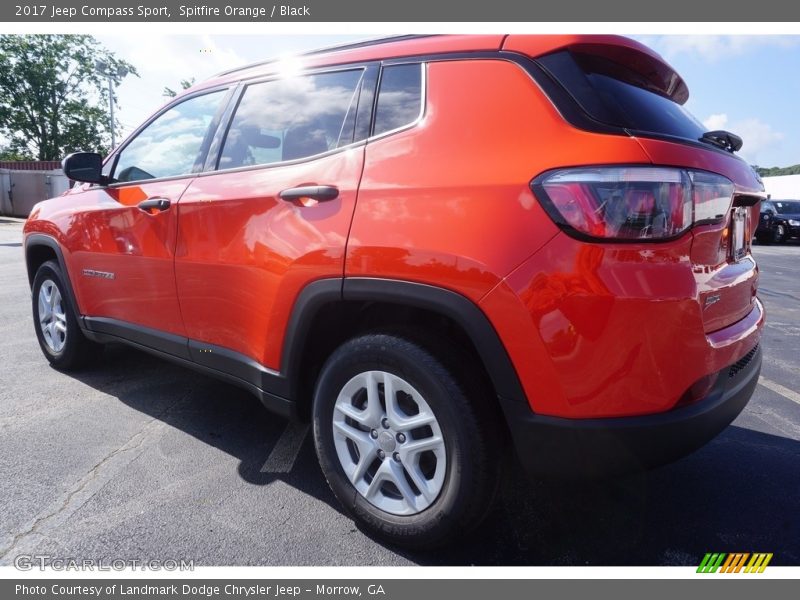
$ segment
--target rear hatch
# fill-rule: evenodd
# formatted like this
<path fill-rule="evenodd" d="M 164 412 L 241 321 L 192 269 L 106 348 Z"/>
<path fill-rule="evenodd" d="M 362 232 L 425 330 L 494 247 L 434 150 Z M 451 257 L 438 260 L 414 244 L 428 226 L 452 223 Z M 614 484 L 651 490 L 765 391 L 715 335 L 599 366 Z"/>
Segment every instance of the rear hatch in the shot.
<path fill-rule="evenodd" d="M 716 331 L 743 319 L 753 308 L 758 277 L 757 267 L 750 253 L 750 242 L 759 218 L 758 203 L 764 197 L 762 181 L 748 164 L 733 153 L 742 141 L 727 132 L 709 132 L 683 106 L 690 95 L 686 84 L 670 66 L 652 51 L 632 40 L 610 36 L 580 36 L 561 47 L 536 54 L 540 46 L 535 42 L 511 35 L 503 49 L 527 54 L 534 59 L 540 82 L 564 118 L 577 127 L 602 134 L 634 136 L 654 165 L 673 168 L 659 171 L 684 183 L 686 193 L 691 196 L 690 221 L 686 226 L 692 238 L 689 260 L 697 283 L 697 296 L 706 332 Z M 598 166 L 604 165 L 603 157 L 598 157 Z M 569 179 L 569 172 L 560 179 Z"/>

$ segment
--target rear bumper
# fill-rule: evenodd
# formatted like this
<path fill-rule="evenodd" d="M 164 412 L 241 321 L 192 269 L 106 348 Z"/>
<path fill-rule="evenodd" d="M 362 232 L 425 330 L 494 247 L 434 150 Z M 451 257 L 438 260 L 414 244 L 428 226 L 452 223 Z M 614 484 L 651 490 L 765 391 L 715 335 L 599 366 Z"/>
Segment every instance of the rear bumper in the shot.
<path fill-rule="evenodd" d="M 524 466 L 530 473 L 583 478 L 606 476 L 641 470 L 669 463 L 690 453 L 704 445 L 729 425 L 744 408 L 752 395 L 760 374 L 762 355 L 761 348 L 757 346 L 742 359 L 720 371 L 716 384 L 705 398 L 691 405 L 662 413 L 632 417 L 592 419 L 569 419 L 533 414 L 527 405 L 500 398 L 517 452 Z"/>

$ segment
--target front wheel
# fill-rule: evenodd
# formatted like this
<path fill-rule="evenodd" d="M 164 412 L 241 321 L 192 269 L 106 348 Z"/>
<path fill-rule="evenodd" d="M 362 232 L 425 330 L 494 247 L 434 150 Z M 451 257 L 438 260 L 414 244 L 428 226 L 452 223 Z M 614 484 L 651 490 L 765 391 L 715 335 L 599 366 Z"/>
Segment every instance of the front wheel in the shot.
<path fill-rule="evenodd" d="M 66 291 L 65 280 L 59 265 L 54 261 L 46 261 L 37 269 L 32 288 L 32 308 L 34 325 L 41 350 L 49 362 L 58 369 L 67 370 L 78 368 L 85 365 L 92 357 L 96 356 L 99 345 L 92 342 L 85 337 L 80 329 Z"/>
<path fill-rule="evenodd" d="M 333 492 L 349 513 L 366 529 L 392 543 L 413 548 L 442 544 L 477 525 L 490 507 L 496 487 L 498 469 L 491 411 L 484 410 L 485 398 L 468 396 L 456 376 L 434 355 L 410 339 L 377 333 L 357 338 L 343 344 L 325 363 L 315 391 L 313 413 L 315 444 L 321 467 Z"/>
<path fill-rule="evenodd" d="M 785 242 L 785 238 L 786 234 L 785 225 L 780 224 L 775 227 L 773 241 L 776 243 L 781 243 Z"/>

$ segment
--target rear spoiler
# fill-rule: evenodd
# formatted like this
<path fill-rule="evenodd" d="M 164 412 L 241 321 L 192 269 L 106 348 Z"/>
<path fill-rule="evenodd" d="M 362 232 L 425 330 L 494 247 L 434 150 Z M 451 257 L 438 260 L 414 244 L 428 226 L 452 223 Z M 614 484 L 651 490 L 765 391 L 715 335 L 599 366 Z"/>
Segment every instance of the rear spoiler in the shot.
<path fill-rule="evenodd" d="M 563 35 L 531 36 L 509 35 L 504 42 L 503 50 L 522 53 L 534 58 L 565 50 L 600 57 L 629 69 L 646 82 L 648 88 L 682 105 L 689 99 L 688 86 L 676 71 L 659 55 L 639 42 L 625 37 L 605 35 Z"/>

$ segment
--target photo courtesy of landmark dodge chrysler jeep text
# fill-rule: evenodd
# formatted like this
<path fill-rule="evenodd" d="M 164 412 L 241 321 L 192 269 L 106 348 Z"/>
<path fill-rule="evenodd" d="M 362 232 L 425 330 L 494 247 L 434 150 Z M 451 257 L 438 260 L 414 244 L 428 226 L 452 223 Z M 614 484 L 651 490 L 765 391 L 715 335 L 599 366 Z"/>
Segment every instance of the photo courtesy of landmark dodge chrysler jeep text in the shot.
<path fill-rule="evenodd" d="M 759 379 L 764 312 L 756 294 L 759 273 L 749 247 L 765 193 L 753 170 L 735 154 L 743 141 L 728 131 L 706 131 L 683 107 L 689 92 L 682 78 L 656 54 L 636 41 L 614 36 L 483 36 L 407 36 L 308 53 L 291 62 L 269 61 L 225 72 L 186 91 L 150 118 L 104 160 L 94 153 L 74 153 L 64 160 L 65 174 L 80 183 L 63 196 L 36 205 L 24 228 L 36 336 L 48 361 L 64 371 L 91 362 L 100 343 L 120 341 L 245 387 L 280 416 L 310 421 L 321 467 L 337 499 L 361 526 L 391 542 L 416 548 L 444 542 L 477 525 L 491 505 L 500 474 L 519 462 L 532 472 L 573 477 L 625 472 L 672 461 L 707 443 L 742 411 Z"/>

